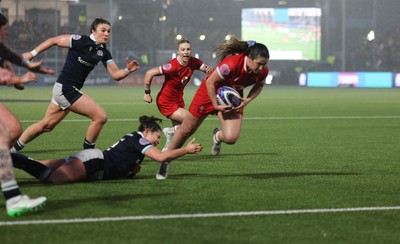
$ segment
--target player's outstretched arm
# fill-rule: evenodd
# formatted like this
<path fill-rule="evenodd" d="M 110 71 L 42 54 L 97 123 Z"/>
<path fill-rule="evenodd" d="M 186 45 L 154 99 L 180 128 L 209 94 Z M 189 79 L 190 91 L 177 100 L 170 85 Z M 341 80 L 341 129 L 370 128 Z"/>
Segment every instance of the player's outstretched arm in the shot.
<path fill-rule="evenodd" d="M 158 148 L 154 147 L 148 150 L 145 154 L 147 156 L 161 163 L 164 162 L 168 161 L 172 161 L 172 160 L 180 157 L 187 154 L 195 154 L 200 153 L 203 147 L 201 144 L 195 142 L 195 139 L 193 139 L 184 147 L 172 150 L 160 151 Z"/>
<path fill-rule="evenodd" d="M 109 73 L 113 79 L 117 81 L 121 80 L 125 78 L 131 73 L 139 69 L 140 68 L 139 64 L 137 60 L 129 60 L 127 57 L 126 59 L 126 68 L 122 69 L 119 69 L 119 68 L 115 62 L 110 62 L 112 63 L 107 64 L 106 68 Z"/>
<path fill-rule="evenodd" d="M 46 74 L 55 74 L 55 71 L 44 66 L 43 65 L 44 61 L 42 60 L 38 62 L 28 62 L 27 65 L 27 69 L 28 69 L 33 72 L 37 73 Z"/>

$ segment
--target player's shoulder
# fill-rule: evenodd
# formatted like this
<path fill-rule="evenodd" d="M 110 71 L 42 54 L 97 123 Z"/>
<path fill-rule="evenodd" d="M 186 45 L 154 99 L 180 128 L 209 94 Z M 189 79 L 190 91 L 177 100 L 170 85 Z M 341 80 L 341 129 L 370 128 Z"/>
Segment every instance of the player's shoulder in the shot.
<path fill-rule="evenodd" d="M 89 36 L 85 35 L 75 34 L 71 34 L 71 40 L 76 41 L 84 42 L 91 41 L 93 42 Z"/>
<path fill-rule="evenodd" d="M 189 64 L 192 66 L 201 66 L 203 63 L 203 61 L 195 57 L 191 56 L 189 59 Z"/>
<path fill-rule="evenodd" d="M 142 135 L 144 134 L 140 132 L 136 132 L 136 131 L 131 133 L 132 137 L 133 140 L 141 145 L 145 145 L 152 144 Z"/>
<path fill-rule="evenodd" d="M 178 60 L 175 58 L 166 63 L 160 66 L 163 71 L 166 72 L 170 72 L 176 69 L 180 65 Z"/>
<path fill-rule="evenodd" d="M 228 56 L 221 61 L 221 64 L 226 64 L 230 66 L 234 66 L 239 65 L 243 62 L 244 62 L 245 56 L 244 54 L 233 54 Z"/>

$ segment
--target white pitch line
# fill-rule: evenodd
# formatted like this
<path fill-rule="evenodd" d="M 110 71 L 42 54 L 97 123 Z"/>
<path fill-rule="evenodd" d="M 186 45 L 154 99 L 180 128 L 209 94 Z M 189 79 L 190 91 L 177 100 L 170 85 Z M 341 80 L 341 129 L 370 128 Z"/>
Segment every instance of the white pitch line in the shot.
<path fill-rule="evenodd" d="M 214 213 L 185 214 L 158 215 L 136 216 L 111 217 L 95 218 L 86 218 L 64 219 L 33 220 L 19 221 L 1 221 L 0 226 L 28 225 L 49 224 L 83 223 L 94 222 L 124 221 L 147 220 L 175 219 L 194 218 L 224 217 L 247 216 L 277 215 L 305 214 L 310 213 L 328 213 L 351 212 L 380 211 L 400 210 L 400 206 L 383 206 L 381 207 L 367 207 L 345 208 L 321 209 L 278 210 L 262 211 L 238 212 Z"/>
<path fill-rule="evenodd" d="M 310 116 L 303 116 L 305 117 L 299 116 L 301 117 L 245 117 L 242 119 L 247 120 L 336 120 L 345 120 L 350 119 L 348 120 L 357 119 L 400 119 L 400 116 L 314 116 L 316 117 Z M 111 122 L 123 122 L 138 121 L 138 119 L 109 119 L 106 121 Z M 89 119 L 65 119 L 61 122 L 79 122 L 90 121 Z M 26 123 L 31 123 L 39 121 L 37 120 L 20 120 L 21 122 Z M 211 120 L 218 120 L 218 118 L 214 117 L 209 117 L 206 119 Z"/>

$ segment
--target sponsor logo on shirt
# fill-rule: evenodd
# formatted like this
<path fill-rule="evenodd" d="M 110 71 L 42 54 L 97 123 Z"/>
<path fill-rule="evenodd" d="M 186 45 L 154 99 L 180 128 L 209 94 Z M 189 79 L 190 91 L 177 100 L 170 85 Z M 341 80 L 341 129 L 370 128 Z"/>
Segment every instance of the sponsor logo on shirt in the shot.
<path fill-rule="evenodd" d="M 189 79 L 187 76 L 183 77 L 181 80 L 181 84 L 185 84 L 188 83 Z"/>
<path fill-rule="evenodd" d="M 93 67 L 94 65 L 84 60 L 80 57 L 78 57 L 78 62 L 79 62 L 84 65 L 89 67 Z"/>
<path fill-rule="evenodd" d="M 97 53 L 98 56 L 103 56 L 103 54 L 104 54 L 102 50 L 98 50 Z"/>

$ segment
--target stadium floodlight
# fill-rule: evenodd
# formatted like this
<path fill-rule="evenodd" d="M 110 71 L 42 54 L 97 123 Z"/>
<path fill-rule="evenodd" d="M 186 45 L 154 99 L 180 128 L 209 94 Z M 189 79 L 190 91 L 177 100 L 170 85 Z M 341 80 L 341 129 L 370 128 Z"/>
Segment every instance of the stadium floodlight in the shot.
<path fill-rule="evenodd" d="M 375 38 L 375 33 L 372 29 L 368 34 L 367 36 L 367 40 L 369 41 L 373 41 Z"/>

